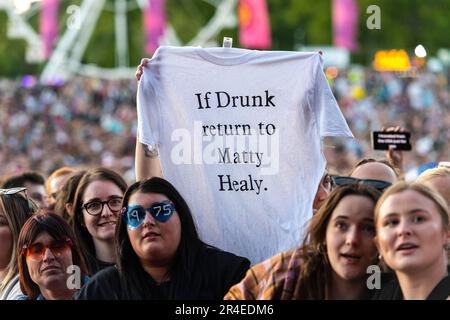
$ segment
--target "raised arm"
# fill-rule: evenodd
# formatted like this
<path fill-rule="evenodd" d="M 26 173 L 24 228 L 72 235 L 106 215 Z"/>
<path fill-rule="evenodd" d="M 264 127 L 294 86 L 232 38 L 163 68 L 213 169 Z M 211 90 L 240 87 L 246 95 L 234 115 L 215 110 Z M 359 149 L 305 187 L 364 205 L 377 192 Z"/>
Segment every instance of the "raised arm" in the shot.
<path fill-rule="evenodd" d="M 137 181 L 148 179 L 155 176 L 159 177 L 163 177 L 162 169 L 159 157 L 159 152 L 157 148 L 151 149 L 147 146 L 139 141 L 139 134 L 138 132 L 136 139 L 135 164 L 135 173 Z"/>
<path fill-rule="evenodd" d="M 163 177 L 162 169 L 159 156 L 159 152 L 157 147 L 153 148 L 141 143 L 139 140 L 139 132 L 137 132 L 136 138 L 135 161 L 135 175 L 137 181 L 148 179 L 155 176 L 159 177 Z M 138 81 L 139 81 L 143 73 L 143 69 L 146 65 L 150 59 L 144 58 L 141 62 L 137 69 L 136 73 L 136 77 Z"/>
<path fill-rule="evenodd" d="M 403 169 L 403 151 L 397 150 L 391 148 L 385 152 L 385 157 L 390 161 L 393 166 L 397 168 L 400 172 L 401 177 L 404 174 Z M 398 126 L 394 127 L 390 127 L 386 128 L 383 127 L 381 131 L 386 132 L 405 132 L 406 130 L 405 128 Z"/>

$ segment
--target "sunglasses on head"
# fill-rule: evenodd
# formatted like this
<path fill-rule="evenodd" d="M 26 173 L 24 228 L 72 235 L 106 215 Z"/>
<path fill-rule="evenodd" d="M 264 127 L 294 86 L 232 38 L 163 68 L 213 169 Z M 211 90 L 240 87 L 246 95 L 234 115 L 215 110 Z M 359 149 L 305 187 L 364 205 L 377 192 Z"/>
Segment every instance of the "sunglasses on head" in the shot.
<path fill-rule="evenodd" d="M 0 195 L 14 195 L 18 193 L 23 192 L 24 196 L 28 203 L 29 209 L 32 209 L 33 207 L 27 195 L 27 188 L 25 187 L 16 187 L 14 188 L 4 189 L 0 189 Z"/>
<path fill-rule="evenodd" d="M 147 212 L 149 212 L 154 219 L 159 222 L 163 223 L 169 220 L 175 210 L 175 206 L 169 200 L 165 200 L 165 201 L 154 203 L 149 208 L 145 208 L 140 205 L 131 205 L 123 209 L 123 218 L 127 225 L 129 229 L 135 229 L 142 225 L 145 219 Z"/>
<path fill-rule="evenodd" d="M 320 182 L 320 184 L 323 188 L 329 192 L 331 191 L 332 187 L 332 183 L 330 175 L 326 173 L 322 178 Z"/>
<path fill-rule="evenodd" d="M 28 189 L 24 187 L 15 187 L 17 188 L 1 189 L 0 190 L 0 195 L 12 195 L 20 192 L 24 192 Z"/>
<path fill-rule="evenodd" d="M 352 184 L 359 184 L 363 185 L 370 186 L 379 190 L 379 191 L 383 191 L 387 188 L 392 185 L 390 182 L 385 181 L 381 180 L 369 179 L 361 179 L 345 176 L 331 176 L 331 179 L 333 183 L 333 186 L 338 186 Z"/>
<path fill-rule="evenodd" d="M 71 240 L 67 238 L 68 239 L 53 240 L 50 244 L 46 245 L 38 242 L 33 244 L 25 244 L 22 249 L 22 254 L 29 258 L 33 260 L 38 261 L 42 260 L 47 249 L 49 249 L 55 257 L 59 257 L 71 249 L 73 244 Z"/>

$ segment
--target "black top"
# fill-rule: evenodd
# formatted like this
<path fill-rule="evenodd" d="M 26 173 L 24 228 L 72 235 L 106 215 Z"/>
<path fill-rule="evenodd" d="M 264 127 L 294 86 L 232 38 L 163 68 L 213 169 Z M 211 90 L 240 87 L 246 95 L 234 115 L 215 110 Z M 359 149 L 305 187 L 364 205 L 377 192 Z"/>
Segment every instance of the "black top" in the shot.
<path fill-rule="evenodd" d="M 403 300 L 403 294 L 400 286 L 397 279 L 395 278 L 384 285 L 382 289 L 374 295 L 373 299 L 380 300 Z M 427 300 L 443 300 L 447 299 L 450 295 L 450 266 L 448 266 L 448 275 L 441 280 L 434 288 L 426 299 Z"/>
<path fill-rule="evenodd" d="M 240 281 L 244 276 L 250 265 L 249 260 L 215 248 L 209 247 L 201 251 L 198 256 L 188 285 L 182 292 L 174 292 L 173 286 L 170 280 L 158 285 L 147 273 L 143 272 L 141 281 L 150 288 L 151 296 L 136 297 L 123 283 L 117 268 L 115 266 L 109 267 L 99 272 L 93 276 L 87 284 L 82 287 L 76 297 L 77 300 L 118 300 L 141 299 L 154 299 L 158 300 L 175 299 L 191 300 L 208 299 L 221 300 L 232 286 Z"/>
<path fill-rule="evenodd" d="M 97 259 L 96 260 L 96 265 L 97 269 L 96 272 L 98 272 L 102 270 L 115 265 L 115 263 L 111 262 L 107 262 Z"/>
<path fill-rule="evenodd" d="M 96 257 L 89 256 L 88 258 L 87 265 L 89 272 L 90 270 L 91 276 L 97 273 L 102 270 L 115 265 L 115 263 L 113 262 L 107 262 L 100 260 Z"/>

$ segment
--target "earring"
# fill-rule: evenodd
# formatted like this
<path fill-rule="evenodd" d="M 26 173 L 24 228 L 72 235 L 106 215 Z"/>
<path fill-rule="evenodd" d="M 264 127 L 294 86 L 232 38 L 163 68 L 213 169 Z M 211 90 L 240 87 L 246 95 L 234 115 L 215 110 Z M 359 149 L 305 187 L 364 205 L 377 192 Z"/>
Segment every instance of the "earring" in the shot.
<path fill-rule="evenodd" d="M 383 258 L 381 254 L 379 254 L 378 257 L 379 260 L 381 261 Z"/>

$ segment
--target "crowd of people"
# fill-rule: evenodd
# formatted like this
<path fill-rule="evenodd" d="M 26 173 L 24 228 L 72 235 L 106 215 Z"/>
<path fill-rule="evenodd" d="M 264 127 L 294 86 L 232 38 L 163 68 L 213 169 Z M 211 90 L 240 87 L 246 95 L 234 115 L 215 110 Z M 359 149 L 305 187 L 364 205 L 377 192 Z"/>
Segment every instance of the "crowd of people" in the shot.
<path fill-rule="evenodd" d="M 70 206 L 53 206 L 50 201 L 36 202 L 27 191 L 45 187 L 42 179 L 36 179 L 37 173 L 27 173 L 7 179 L 0 191 L 0 300 L 78 300 L 205 299 L 246 300 L 339 299 L 378 299 L 382 300 L 411 299 L 450 299 L 450 209 L 450 168 L 443 166 L 425 171 L 415 182 L 406 183 L 390 160 L 362 159 L 347 176 L 329 175 L 326 171 L 319 184 L 311 210 L 313 214 L 300 247 L 278 254 L 251 267 L 250 260 L 205 244 L 199 237 L 191 210 L 180 193 L 165 178 L 153 177 L 127 185 L 121 175 L 110 169 L 98 168 L 71 172 L 65 176 L 56 194 L 56 205 L 62 196 Z M 379 285 L 372 288 L 368 285 L 368 267 L 379 267 Z"/>
<path fill-rule="evenodd" d="M 0 176 L 16 174 L 32 169 L 46 176 L 58 168 L 66 166 L 73 167 L 92 167 L 101 166 L 113 168 L 122 174 L 129 182 L 134 179 L 133 165 L 136 118 L 135 98 L 137 85 L 135 81 L 107 81 L 79 78 L 75 78 L 61 86 L 45 86 L 35 85 L 27 88 L 21 81 L 0 80 Z"/>
<path fill-rule="evenodd" d="M 162 174 L 154 159 L 141 150 L 135 153 L 137 117 L 134 100 L 136 83 L 121 81 L 106 82 L 95 80 L 75 79 L 60 87 L 25 87 L 5 80 L 0 83 L 0 131 L 2 171 L 0 195 L 0 300 L 44 300 L 227 299 L 422 299 L 450 299 L 450 269 L 449 264 L 450 232 L 450 168 L 444 164 L 426 171 L 410 182 L 404 182 L 405 171 L 424 162 L 450 160 L 448 148 L 450 130 L 450 99 L 447 78 L 441 74 L 428 73 L 414 80 L 368 71 L 357 77 L 349 69 L 332 80 L 335 94 L 357 139 L 326 150 L 329 166 L 319 183 L 311 209 L 312 216 L 302 243 L 297 247 L 251 266 L 249 260 L 203 242 L 198 233 L 191 210 L 182 195 Z M 364 157 L 371 153 L 367 133 L 393 123 L 413 132 L 415 152 L 388 151 L 381 160 Z M 380 268 L 381 285 L 369 289 L 367 269 L 372 265 Z"/>
<path fill-rule="evenodd" d="M 50 86 L 30 85 L 23 81 L 0 80 L 0 177 L 23 172 L 29 168 L 46 175 L 63 166 L 78 167 L 89 167 L 102 166 L 112 168 L 123 175 L 127 182 L 134 181 L 133 159 L 137 120 L 135 103 L 137 86 L 134 80 L 105 81 L 96 79 L 74 78 L 60 86 Z M 358 159 L 366 157 L 378 157 L 382 155 L 372 150 L 370 132 L 389 126 L 400 126 L 412 133 L 411 139 L 413 150 L 404 154 L 405 173 L 413 171 L 425 163 L 447 161 L 450 157 L 450 105 L 449 74 L 423 70 L 419 77 L 413 78 L 401 77 L 392 73 L 382 73 L 371 70 L 354 67 L 342 70 L 330 81 L 336 98 L 356 139 L 327 142 L 325 153 L 330 171 L 338 173 L 347 173 Z"/>

